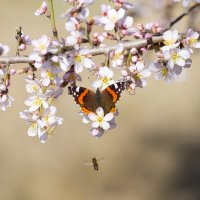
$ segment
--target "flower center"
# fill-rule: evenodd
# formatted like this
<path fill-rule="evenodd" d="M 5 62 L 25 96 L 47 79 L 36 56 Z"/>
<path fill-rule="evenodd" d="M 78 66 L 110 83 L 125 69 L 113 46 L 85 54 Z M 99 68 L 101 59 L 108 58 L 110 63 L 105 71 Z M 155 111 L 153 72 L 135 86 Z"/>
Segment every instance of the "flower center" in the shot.
<path fill-rule="evenodd" d="M 172 58 L 175 62 L 179 57 L 180 56 L 176 53 L 175 52 L 172 56 Z"/>
<path fill-rule="evenodd" d="M 119 59 L 121 55 L 121 53 L 117 53 L 119 54 L 115 54 L 113 58 L 115 60 Z"/>
<path fill-rule="evenodd" d="M 54 79 L 54 77 L 52 73 L 51 72 L 47 72 L 47 76 L 52 80 Z"/>
<path fill-rule="evenodd" d="M 32 86 L 33 91 L 35 91 L 35 93 L 38 89 L 39 88 L 35 85 Z"/>
<path fill-rule="evenodd" d="M 42 104 L 42 100 L 40 98 L 36 98 L 34 102 L 32 103 L 37 106 L 37 105 L 41 106 Z"/>
<path fill-rule="evenodd" d="M 46 48 L 45 44 L 40 44 L 39 47 L 40 50 L 42 51 L 46 49 Z"/>
<path fill-rule="evenodd" d="M 80 55 L 79 55 L 75 56 L 76 63 L 77 62 L 79 63 L 82 62 L 82 56 Z"/>
<path fill-rule="evenodd" d="M 101 125 L 103 121 L 103 117 L 98 117 L 97 120 L 100 125 Z"/>
<path fill-rule="evenodd" d="M 110 80 L 108 77 L 104 77 L 101 79 L 104 84 L 108 84 Z"/>
<path fill-rule="evenodd" d="M 197 42 L 197 39 L 191 38 L 189 40 L 189 44 L 192 45 Z"/>
<path fill-rule="evenodd" d="M 174 44 L 173 40 L 167 40 L 163 42 L 165 43 L 164 44 L 167 46 L 172 46 Z"/>
<path fill-rule="evenodd" d="M 163 67 L 161 72 L 162 74 L 162 76 L 166 76 L 168 70 L 166 69 L 168 68 Z"/>

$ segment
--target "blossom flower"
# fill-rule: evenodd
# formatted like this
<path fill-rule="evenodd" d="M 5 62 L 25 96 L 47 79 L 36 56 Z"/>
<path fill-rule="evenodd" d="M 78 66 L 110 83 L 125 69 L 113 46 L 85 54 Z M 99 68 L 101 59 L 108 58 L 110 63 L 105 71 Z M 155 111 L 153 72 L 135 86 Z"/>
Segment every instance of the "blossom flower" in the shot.
<path fill-rule="evenodd" d="M 30 36 L 26 35 L 23 33 L 22 34 L 20 38 L 20 44 L 18 48 L 21 52 L 22 51 L 26 50 L 26 46 L 31 44 Z"/>
<path fill-rule="evenodd" d="M 193 52 L 193 51 L 190 47 L 196 48 L 200 48 L 200 41 L 198 40 L 199 38 L 199 33 L 197 32 L 195 32 L 191 29 L 189 29 L 187 33 L 187 36 L 185 40 L 186 44 L 189 48 L 189 50 L 192 54 Z"/>
<path fill-rule="evenodd" d="M 92 69 L 95 65 L 93 61 L 85 56 L 80 54 L 77 54 L 74 58 L 74 68 L 76 73 L 79 73 L 83 71 L 83 67 L 87 68 L 88 69 Z"/>
<path fill-rule="evenodd" d="M 131 72 L 131 76 L 135 83 L 136 88 L 137 87 L 141 87 L 142 88 L 146 86 L 147 84 L 146 80 L 144 79 L 150 76 L 151 74 L 150 70 L 148 69 L 144 69 L 144 64 L 142 62 L 138 61 L 135 65 L 131 65 L 129 68 L 130 72 Z"/>
<path fill-rule="evenodd" d="M 32 44 L 34 48 L 34 52 L 35 51 L 42 54 L 43 55 L 47 54 L 48 51 L 50 46 L 50 42 L 49 38 L 45 35 L 41 36 L 38 40 L 32 40 Z"/>
<path fill-rule="evenodd" d="M 9 51 L 10 50 L 8 46 L 6 45 L 4 45 L 0 43 L 0 56 L 5 56 Z"/>
<path fill-rule="evenodd" d="M 29 59 L 30 57 L 34 62 L 34 67 L 38 69 L 38 68 L 42 67 L 44 60 L 44 58 L 37 53 L 32 53 L 29 55 Z"/>
<path fill-rule="evenodd" d="M 49 106 L 49 104 L 46 100 L 45 96 L 43 95 L 37 95 L 39 96 L 34 96 L 28 97 L 30 98 L 26 100 L 25 103 L 28 107 L 29 105 L 29 112 L 33 112 L 41 108 L 48 108 Z"/>
<path fill-rule="evenodd" d="M 69 21 L 65 24 L 65 29 L 70 32 L 79 30 L 81 26 L 80 25 L 76 18 L 75 17 L 71 17 Z"/>
<path fill-rule="evenodd" d="M 78 81 L 82 81 L 82 79 L 80 75 L 76 73 L 75 74 L 74 66 L 75 65 L 71 66 L 70 70 L 69 70 L 65 73 L 63 77 L 63 81 L 64 81 L 61 86 L 63 85 L 64 86 L 68 84 L 69 83 L 71 83 L 72 84 L 76 82 L 76 80 Z"/>
<path fill-rule="evenodd" d="M 31 80 L 33 79 L 25 79 L 26 83 L 27 81 L 26 87 L 26 91 L 31 94 L 42 94 L 42 90 L 40 85 L 37 79 Z"/>
<path fill-rule="evenodd" d="M 100 35 L 100 34 L 95 32 L 94 34 L 93 32 L 92 41 L 93 46 L 98 46 L 103 42 L 105 38 L 104 35 Z"/>
<path fill-rule="evenodd" d="M 123 47 L 121 46 L 119 46 L 115 51 L 111 52 L 110 56 L 111 60 L 111 63 L 113 67 L 122 67 L 124 55 L 123 54 Z"/>
<path fill-rule="evenodd" d="M 40 139 L 42 143 L 46 142 L 48 133 L 49 134 L 53 134 L 52 133 L 58 125 L 61 125 L 63 120 L 62 118 L 56 116 L 56 114 L 57 110 L 55 106 L 50 106 L 50 107 L 44 110 L 42 117 L 37 120 L 37 123 L 40 128 L 43 131 L 38 134 Z"/>
<path fill-rule="evenodd" d="M 133 23 L 133 18 L 129 16 L 126 17 L 122 19 L 118 22 L 118 26 L 120 30 L 123 35 L 130 35 L 134 33 L 135 31 L 136 33 L 136 29 L 135 28 L 131 28 L 131 27 Z"/>
<path fill-rule="evenodd" d="M 154 76 L 156 80 L 160 80 L 164 79 L 164 82 L 165 80 L 168 84 L 169 83 L 174 80 L 177 76 L 177 75 L 174 70 L 168 67 L 163 65 L 160 63 L 154 63 L 154 65 L 150 67 L 150 69 L 154 74 Z"/>
<path fill-rule="evenodd" d="M 90 113 L 89 112 L 88 117 L 92 122 L 92 126 L 93 128 L 97 128 L 99 127 L 103 129 L 104 130 L 108 130 L 110 127 L 109 121 L 110 121 L 114 118 L 114 114 L 111 112 L 112 113 L 107 113 L 104 117 L 104 112 L 102 108 L 100 107 L 96 110 L 96 114 L 94 113 Z"/>
<path fill-rule="evenodd" d="M 117 11 L 114 9 L 109 9 L 107 13 L 107 16 L 105 16 L 101 17 L 100 22 L 105 25 L 104 28 L 106 30 L 113 30 L 117 22 L 124 17 L 125 11 L 123 8 L 121 8 Z"/>
<path fill-rule="evenodd" d="M 43 69 L 41 71 L 41 77 L 42 77 L 40 81 L 41 82 L 43 86 L 49 86 L 51 84 L 55 85 L 60 86 L 61 82 L 62 79 L 57 75 L 62 71 L 60 67 L 55 65 L 50 61 L 46 61 L 43 65 Z"/>
<path fill-rule="evenodd" d="M 48 137 L 48 134 L 52 134 L 52 133 L 58 125 L 61 125 L 63 120 L 62 119 L 62 118 L 56 116 L 57 109 L 53 106 L 51 106 L 46 109 L 39 111 L 41 112 L 33 113 L 28 110 L 23 111 L 25 112 L 20 112 L 20 117 L 29 123 L 30 125 L 28 129 L 28 136 L 33 137 L 37 135 L 42 143 L 45 143 Z"/>
<path fill-rule="evenodd" d="M 189 51 L 186 49 L 181 49 L 173 48 L 175 49 L 171 49 L 168 51 L 164 51 L 164 59 L 168 60 L 167 61 L 167 63 L 168 67 L 172 69 L 174 66 L 175 65 L 181 66 L 182 67 L 186 64 L 186 60 L 189 59 L 190 55 Z"/>
<path fill-rule="evenodd" d="M 114 5 L 116 9 L 124 8 L 125 9 L 133 9 L 134 7 L 134 5 L 133 4 L 128 2 L 124 0 L 114 0 Z"/>
<path fill-rule="evenodd" d="M 174 0 L 174 2 L 178 2 L 182 1 L 182 5 L 185 7 L 187 7 L 189 5 L 190 1 L 191 0 Z M 196 3 L 200 3 L 200 0 L 192 0 L 195 1 Z"/>
<path fill-rule="evenodd" d="M 161 48 L 162 50 L 163 51 L 170 50 L 170 49 L 178 47 L 180 43 L 178 41 L 177 43 L 178 37 L 178 31 L 176 30 L 172 31 L 166 31 L 163 36 L 164 42 L 162 42 L 166 45 Z"/>
<path fill-rule="evenodd" d="M 44 1 L 43 1 L 40 7 L 41 8 L 39 8 L 33 13 L 37 16 L 39 16 L 44 14 L 45 15 L 48 17 L 50 17 L 50 15 L 48 11 L 47 3 Z"/>
<path fill-rule="evenodd" d="M 5 111 L 7 107 L 10 107 L 14 101 L 13 97 L 9 96 L 11 95 L 5 94 L 1 94 L 0 99 L 0 109 L 1 107 L 2 111 Z M 0 92 L 2 92 L 1 90 Z"/>
<path fill-rule="evenodd" d="M 70 37 L 69 35 L 66 39 L 66 43 L 70 45 L 75 47 L 75 49 L 78 49 L 80 44 L 81 43 L 83 34 L 81 32 L 77 31 L 72 31 Z"/>
<path fill-rule="evenodd" d="M 113 77 L 113 71 L 111 70 L 106 66 L 102 67 L 101 67 L 98 72 L 98 78 L 100 79 L 94 82 L 94 87 L 96 88 L 100 88 L 100 86 L 102 90 L 106 88 L 108 86 L 115 83 L 112 79 Z"/>

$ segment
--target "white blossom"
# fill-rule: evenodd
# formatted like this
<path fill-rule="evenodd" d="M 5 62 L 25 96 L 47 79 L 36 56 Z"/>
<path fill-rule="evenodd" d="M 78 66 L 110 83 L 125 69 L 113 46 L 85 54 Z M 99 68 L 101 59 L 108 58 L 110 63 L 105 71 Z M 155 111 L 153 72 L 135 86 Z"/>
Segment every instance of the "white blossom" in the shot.
<path fill-rule="evenodd" d="M 102 108 L 100 107 L 96 110 L 96 114 L 94 113 L 90 113 L 89 112 L 88 117 L 92 122 L 92 127 L 95 128 L 101 127 L 102 128 L 105 130 L 108 130 L 110 127 L 109 121 L 110 121 L 114 118 L 114 114 L 112 112 L 108 113 L 104 116 L 104 112 Z"/>
<path fill-rule="evenodd" d="M 112 79 L 113 77 L 113 71 L 111 70 L 106 66 L 105 66 L 103 67 L 102 67 L 99 69 L 98 76 L 99 79 L 98 80 L 94 82 L 94 87 L 97 88 L 101 88 L 102 90 L 106 88 L 108 86 L 115 83 Z"/>

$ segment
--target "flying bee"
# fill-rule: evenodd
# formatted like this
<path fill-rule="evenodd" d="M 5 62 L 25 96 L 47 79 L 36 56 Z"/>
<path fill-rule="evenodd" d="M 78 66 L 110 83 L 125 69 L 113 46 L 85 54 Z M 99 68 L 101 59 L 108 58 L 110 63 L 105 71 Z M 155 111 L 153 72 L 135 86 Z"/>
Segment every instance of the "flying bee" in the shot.
<path fill-rule="evenodd" d="M 93 157 L 91 162 L 85 163 L 86 165 L 91 166 L 92 165 L 94 170 L 97 171 L 99 170 L 99 162 L 106 160 L 103 158 L 97 160 L 95 157 Z"/>
<path fill-rule="evenodd" d="M 92 158 L 92 161 L 94 170 L 98 170 L 99 168 L 99 166 L 96 158 Z"/>

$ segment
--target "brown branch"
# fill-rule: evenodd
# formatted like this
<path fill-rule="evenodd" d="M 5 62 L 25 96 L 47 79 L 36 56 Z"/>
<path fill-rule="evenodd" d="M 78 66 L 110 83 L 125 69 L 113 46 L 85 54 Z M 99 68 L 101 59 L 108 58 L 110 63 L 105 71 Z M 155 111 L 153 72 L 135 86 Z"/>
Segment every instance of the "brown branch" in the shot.
<path fill-rule="evenodd" d="M 3 64 L 10 64 L 25 63 L 30 63 L 28 64 L 34 63 L 34 60 L 30 58 L 22 56 L 11 57 L 7 56 L 4 56 L 0 57 L 0 63 Z"/>
<path fill-rule="evenodd" d="M 85 49 L 81 51 L 81 55 L 93 55 L 93 56 L 97 55 L 101 55 L 103 54 L 107 56 L 109 52 L 115 50 L 120 45 L 126 50 L 133 48 L 133 47 L 139 49 L 143 47 L 145 47 L 149 45 L 149 40 L 142 39 L 142 40 L 133 41 L 125 42 L 123 43 L 110 46 L 106 46 L 89 49 Z M 34 63 L 34 60 L 30 58 L 21 56 L 17 57 L 2 57 L 4 56 L 0 57 L 0 63 L 3 64 L 7 64 L 26 63 L 30 63 L 28 64 Z M 153 37 L 152 38 L 152 44 L 163 42 L 163 36 L 155 36 Z M 180 34 L 179 39 L 179 40 L 183 38 L 185 34 Z M 65 53 L 68 54 L 69 52 Z"/>
<path fill-rule="evenodd" d="M 168 30 L 172 28 L 172 26 L 173 26 L 178 22 L 184 17 L 190 14 L 190 12 L 191 12 L 196 8 L 200 6 L 200 3 L 198 3 L 193 6 L 189 8 L 187 12 L 183 13 L 179 16 L 177 17 L 172 21 L 170 23 L 163 31 L 162 29 L 162 33 L 163 33 Z"/>

